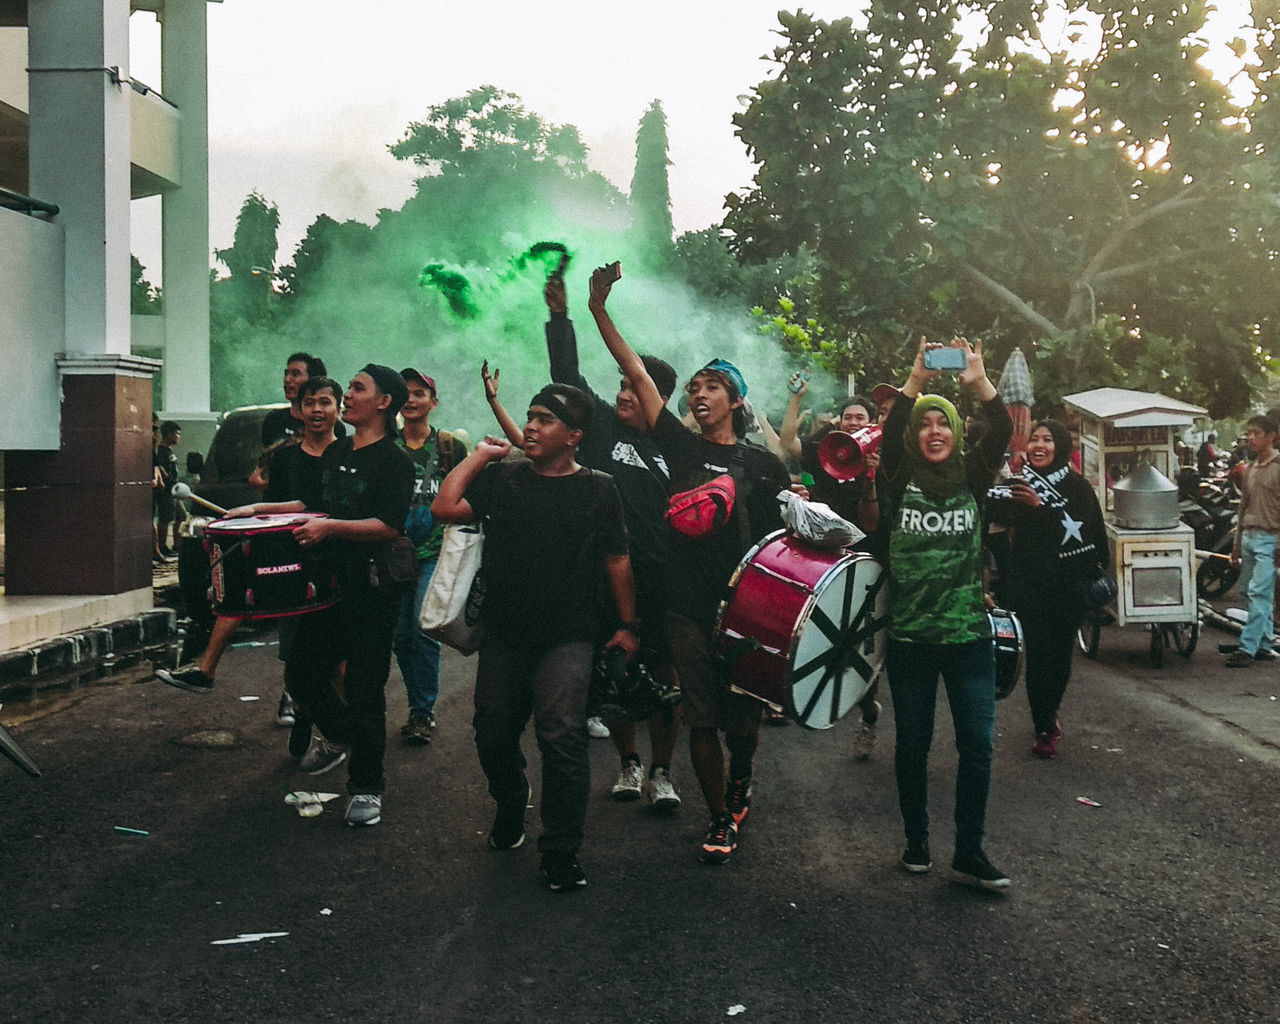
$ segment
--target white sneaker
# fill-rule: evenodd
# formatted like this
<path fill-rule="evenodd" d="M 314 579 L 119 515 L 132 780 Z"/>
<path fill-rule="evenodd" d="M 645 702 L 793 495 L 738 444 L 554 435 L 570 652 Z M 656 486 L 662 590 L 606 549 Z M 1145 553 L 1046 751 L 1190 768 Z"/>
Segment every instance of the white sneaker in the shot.
<path fill-rule="evenodd" d="M 676 811 L 681 806 L 681 799 L 671 782 L 668 769 L 659 767 L 654 769 L 650 776 L 647 785 L 649 799 L 654 810 L 669 811 Z"/>
<path fill-rule="evenodd" d="M 380 795 L 370 794 L 358 794 L 351 797 L 345 813 L 345 821 L 348 826 L 374 826 L 380 822 L 382 799 Z"/>
<path fill-rule="evenodd" d="M 601 718 L 597 716 L 592 716 L 587 719 L 588 730 L 590 737 L 600 739 L 609 738 L 611 734 L 610 731 Z"/>
<path fill-rule="evenodd" d="M 643 765 L 637 761 L 629 758 L 620 768 L 617 780 L 611 791 L 613 799 L 620 801 L 629 801 L 638 799 L 642 795 L 643 775 Z"/>
<path fill-rule="evenodd" d="M 870 722 L 864 719 L 859 724 L 858 729 L 855 735 L 853 744 L 855 760 L 860 761 L 868 760 L 875 745 L 877 734 L 877 721 Z M 875 705 L 877 720 L 881 709 L 880 703 L 876 700 Z"/>

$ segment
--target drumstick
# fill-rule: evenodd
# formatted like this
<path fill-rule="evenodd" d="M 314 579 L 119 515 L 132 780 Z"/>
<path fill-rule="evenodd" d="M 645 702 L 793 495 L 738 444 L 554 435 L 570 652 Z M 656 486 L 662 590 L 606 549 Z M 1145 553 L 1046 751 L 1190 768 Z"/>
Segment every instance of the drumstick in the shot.
<path fill-rule="evenodd" d="M 179 482 L 173 486 L 172 493 L 175 498 L 191 500 L 217 513 L 221 516 L 226 516 L 228 510 L 204 499 L 195 494 L 187 483 Z"/>

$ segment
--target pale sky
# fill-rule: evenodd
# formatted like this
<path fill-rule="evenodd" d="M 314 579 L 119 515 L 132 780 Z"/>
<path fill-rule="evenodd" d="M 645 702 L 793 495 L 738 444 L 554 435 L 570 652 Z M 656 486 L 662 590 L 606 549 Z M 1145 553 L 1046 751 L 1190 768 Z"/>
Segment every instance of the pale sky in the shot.
<path fill-rule="evenodd" d="M 753 169 L 730 121 L 745 93 L 773 71 L 761 57 L 778 45 L 777 0 L 650 0 L 642 5 L 576 0 L 534 4 L 517 0 L 364 0 L 226 0 L 208 5 L 210 101 L 211 249 L 230 246 L 239 206 L 252 190 L 276 204 L 281 216 L 277 263 L 289 263 L 294 248 L 318 213 L 370 222 L 380 207 L 398 208 L 410 194 L 417 168 L 393 159 L 385 149 L 431 106 L 487 83 L 518 94 L 528 109 L 555 123 L 575 124 L 590 150 L 589 163 L 625 192 L 630 184 L 637 123 L 651 100 L 660 99 L 668 119 L 673 219 L 677 232 L 705 228 L 721 219 L 725 193 L 749 187 Z M 131 18 L 131 73 L 159 88 L 158 28 L 152 16 L 141 12 Z M 155 281 L 159 261 L 158 199 L 135 203 L 134 249 Z M 857 11 L 859 3 L 810 0 L 803 9 L 830 21 Z"/>
<path fill-rule="evenodd" d="M 281 216 L 279 263 L 289 262 L 294 247 L 319 213 L 371 222 L 379 207 L 400 207 L 418 170 L 385 152 L 428 107 L 489 83 L 520 96 L 527 108 L 552 122 L 576 125 L 589 149 L 589 163 L 626 193 L 633 168 L 635 127 L 651 100 L 660 99 L 668 119 L 673 217 L 677 231 L 701 229 L 721 219 L 724 194 L 749 185 L 753 170 L 729 120 L 740 107 L 738 98 L 766 76 L 769 66 L 759 59 L 776 45 L 778 0 L 649 1 L 642 5 L 566 0 L 550 4 L 487 0 L 442 3 L 437 0 L 229 0 L 208 6 L 210 86 L 211 248 L 228 247 L 241 202 L 254 189 L 278 206 Z M 132 17 L 132 73 L 145 82 L 159 83 L 155 19 L 140 13 Z M 153 229 L 143 202 L 133 249 L 148 267 L 158 262 L 158 241 L 146 237 Z M 815 16 L 832 19 L 849 14 L 851 5 L 823 2 L 806 6 Z"/>

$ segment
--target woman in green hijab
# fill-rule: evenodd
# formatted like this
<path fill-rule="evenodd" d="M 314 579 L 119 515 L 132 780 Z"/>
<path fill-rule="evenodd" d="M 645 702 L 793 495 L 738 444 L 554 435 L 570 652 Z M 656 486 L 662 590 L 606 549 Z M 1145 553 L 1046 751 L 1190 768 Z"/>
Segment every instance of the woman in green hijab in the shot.
<path fill-rule="evenodd" d="M 945 397 L 921 394 L 939 371 L 926 369 L 924 355 L 929 346 L 922 337 L 913 368 L 885 423 L 880 459 L 886 477 L 890 536 L 890 620 L 886 667 L 894 705 L 896 738 L 895 769 L 907 843 L 900 865 L 911 874 L 930 870 L 927 766 L 932 740 L 938 680 L 941 676 L 952 715 L 958 754 L 955 809 L 955 853 L 951 866 L 956 880 L 994 891 L 1006 890 L 1011 881 L 988 861 L 983 848 L 994 734 L 995 657 L 984 599 L 981 570 L 982 535 L 981 502 L 1001 466 L 1012 430 L 1009 416 L 983 366 L 981 342 L 953 341 L 951 347 L 964 350 L 966 365 L 958 380 L 979 401 L 990 428 L 978 446 L 962 454 L 960 415 Z"/>

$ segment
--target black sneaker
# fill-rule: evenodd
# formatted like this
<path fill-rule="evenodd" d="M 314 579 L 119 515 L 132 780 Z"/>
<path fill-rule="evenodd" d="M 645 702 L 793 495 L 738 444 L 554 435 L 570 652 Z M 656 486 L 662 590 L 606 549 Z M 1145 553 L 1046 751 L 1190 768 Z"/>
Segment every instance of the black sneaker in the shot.
<path fill-rule="evenodd" d="M 504 851 L 513 850 L 522 846 L 525 840 L 524 822 L 525 810 L 532 796 L 531 787 L 526 780 L 526 797 L 518 803 L 512 803 L 506 806 L 499 804 L 487 843 L 493 850 Z"/>
<path fill-rule="evenodd" d="M 541 871 L 547 879 L 551 892 L 571 892 L 587 887 L 587 879 L 574 854 L 566 851 L 547 851 L 542 854 L 541 863 Z"/>
<path fill-rule="evenodd" d="M 991 864 L 982 852 L 970 855 L 956 855 L 952 862 L 953 880 L 985 890 L 1002 893 L 1012 885 L 1010 879 Z"/>
<path fill-rule="evenodd" d="M 1271 649 L 1266 649 L 1260 648 L 1253 656 L 1255 661 L 1269 661 L 1277 659 L 1280 655 L 1277 655 L 1277 652 Z"/>
<path fill-rule="evenodd" d="M 727 812 L 721 818 L 712 820 L 699 852 L 699 858 L 703 863 L 722 864 L 727 863 L 736 847 L 737 835 L 737 827 L 731 814 Z"/>
<path fill-rule="evenodd" d="M 900 865 L 904 871 L 915 874 L 930 872 L 932 865 L 928 842 L 908 840 L 907 846 L 900 860 Z"/>
<path fill-rule="evenodd" d="M 427 720 L 412 715 L 407 724 L 401 731 L 406 742 L 413 745 L 429 745 L 431 741 L 431 727 Z"/>
<path fill-rule="evenodd" d="M 299 708 L 295 715 L 295 720 L 291 728 L 288 743 L 288 750 L 290 755 L 296 758 L 300 758 L 304 756 L 310 747 L 312 740 L 312 723 L 308 715 Z"/>
<path fill-rule="evenodd" d="M 748 777 L 744 779 L 729 779 L 726 786 L 726 809 L 732 817 L 735 827 L 740 827 L 748 814 L 753 788 L 752 778 Z"/>
<path fill-rule="evenodd" d="M 155 675 L 164 683 L 190 692 L 207 694 L 212 692 L 214 687 L 214 679 L 206 675 L 198 668 L 193 667 L 188 669 L 171 671 L 164 669 L 155 669 Z"/>

